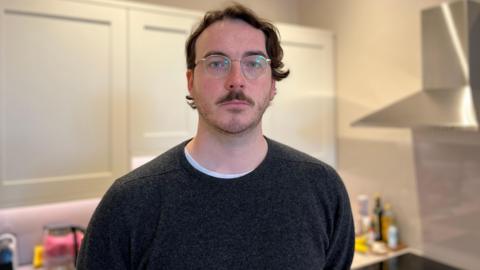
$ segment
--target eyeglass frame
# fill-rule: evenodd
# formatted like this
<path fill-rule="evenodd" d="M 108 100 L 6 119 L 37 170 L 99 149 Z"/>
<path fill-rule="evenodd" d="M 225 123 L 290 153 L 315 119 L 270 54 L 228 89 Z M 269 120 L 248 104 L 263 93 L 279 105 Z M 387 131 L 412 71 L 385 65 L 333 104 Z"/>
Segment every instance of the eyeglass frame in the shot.
<path fill-rule="evenodd" d="M 227 76 L 230 72 L 232 67 L 233 62 L 237 61 L 241 64 L 240 65 L 241 70 L 244 77 L 251 80 L 257 79 L 263 75 L 267 69 L 267 67 L 266 66 L 262 73 L 255 77 L 249 77 L 246 73 L 242 64 L 242 60 L 248 57 L 254 56 L 263 58 L 267 64 L 267 66 L 271 66 L 271 59 L 266 57 L 263 53 L 255 53 L 243 56 L 242 58 L 238 59 L 232 59 L 226 55 L 221 53 L 212 53 L 196 61 L 195 64 L 194 68 L 197 67 L 200 62 L 206 63 L 205 61 L 210 57 L 221 57 L 228 60 L 229 63 L 228 68 L 224 75 L 219 76 L 215 76 L 215 75 L 210 73 L 204 63 L 204 68 L 209 75 L 211 75 L 216 78 L 223 78 Z"/>

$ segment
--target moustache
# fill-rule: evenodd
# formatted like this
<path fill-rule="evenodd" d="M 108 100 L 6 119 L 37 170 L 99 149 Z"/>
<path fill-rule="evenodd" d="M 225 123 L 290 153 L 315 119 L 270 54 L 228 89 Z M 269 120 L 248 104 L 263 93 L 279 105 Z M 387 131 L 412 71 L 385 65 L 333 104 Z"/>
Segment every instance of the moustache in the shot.
<path fill-rule="evenodd" d="M 252 106 L 256 103 L 242 91 L 230 91 L 228 94 L 221 98 L 216 102 L 217 105 L 227 102 L 235 100 L 245 101 L 250 105 Z"/>

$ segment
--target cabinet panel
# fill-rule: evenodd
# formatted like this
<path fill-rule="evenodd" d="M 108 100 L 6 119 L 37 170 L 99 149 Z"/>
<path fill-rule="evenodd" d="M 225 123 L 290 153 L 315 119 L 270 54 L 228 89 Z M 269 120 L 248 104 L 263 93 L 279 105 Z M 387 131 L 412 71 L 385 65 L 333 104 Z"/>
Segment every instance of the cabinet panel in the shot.
<path fill-rule="evenodd" d="M 133 10 L 129 12 L 130 20 L 130 59 L 129 64 L 130 70 L 129 79 L 130 114 L 131 154 L 136 155 L 157 155 L 193 135 L 196 124 L 196 113 L 186 104 L 185 97 L 188 93 L 186 77 L 186 68 L 184 46 L 193 24 L 198 18 L 193 18 L 164 14 L 146 12 Z"/>
<path fill-rule="evenodd" d="M 3 1 L 1 8 L 1 82 L 0 86 L 1 118 L 0 207 L 87 197 L 101 195 L 113 179 L 126 171 L 128 162 L 126 152 L 126 86 L 124 77 L 125 71 L 125 24 L 126 14 L 122 10 L 72 2 L 53 1 Z"/>
<path fill-rule="evenodd" d="M 332 35 L 328 32 L 315 29 L 279 24 L 279 29 L 282 39 L 282 46 L 284 50 L 284 63 L 290 70 L 289 78 L 277 83 L 277 94 L 266 114 L 264 120 L 264 127 L 266 135 L 307 153 L 335 167 L 336 154 L 335 139 L 335 99 L 333 79 L 333 60 Z"/>

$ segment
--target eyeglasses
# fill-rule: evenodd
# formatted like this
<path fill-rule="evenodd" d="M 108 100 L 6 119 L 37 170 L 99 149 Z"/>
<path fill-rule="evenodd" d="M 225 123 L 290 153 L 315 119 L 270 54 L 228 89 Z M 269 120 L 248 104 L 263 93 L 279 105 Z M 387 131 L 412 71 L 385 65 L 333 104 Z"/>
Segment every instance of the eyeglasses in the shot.
<path fill-rule="evenodd" d="M 207 57 L 199 60 L 195 63 L 196 66 L 199 62 L 203 62 L 203 66 L 207 73 L 217 78 L 222 78 L 228 75 L 231 69 L 232 63 L 234 61 L 240 61 L 240 64 L 243 75 L 248 79 L 255 79 L 263 75 L 270 65 L 271 59 L 268 59 L 261 55 L 252 55 L 246 56 L 238 60 L 233 60 L 226 56 L 220 55 L 211 55 Z"/>

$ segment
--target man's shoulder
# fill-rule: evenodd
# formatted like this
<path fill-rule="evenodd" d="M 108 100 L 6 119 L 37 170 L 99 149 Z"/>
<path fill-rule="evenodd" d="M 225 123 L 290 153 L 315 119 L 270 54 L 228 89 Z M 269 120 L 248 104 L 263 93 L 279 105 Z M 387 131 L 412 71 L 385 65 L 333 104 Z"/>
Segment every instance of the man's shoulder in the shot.
<path fill-rule="evenodd" d="M 267 139 L 268 141 L 269 148 L 272 152 L 273 157 L 278 160 L 281 160 L 287 162 L 293 162 L 307 164 L 314 166 L 326 167 L 330 167 L 329 165 L 318 159 L 306 153 L 287 145 L 276 141 L 271 139 Z"/>
<path fill-rule="evenodd" d="M 176 146 L 161 154 L 152 160 L 137 168 L 128 173 L 116 180 L 115 185 L 122 185 L 130 182 L 143 180 L 147 181 L 150 179 L 157 179 L 162 177 L 162 176 L 177 172 L 182 169 L 179 160 L 183 151 L 186 142 L 184 142 Z"/>
<path fill-rule="evenodd" d="M 328 179 L 332 180 L 333 179 L 341 181 L 340 177 L 334 168 L 328 164 L 304 152 L 298 150 L 292 147 L 276 141 L 268 139 L 269 148 L 272 152 L 271 151 L 272 158 L 277 165 L 275 166 L 282 166 L 287 168 L 292 173 L 296 172 L 302 175 L 307 174 L 313 175 L 322 176 L 321 178 L 326 180 Z"/>

